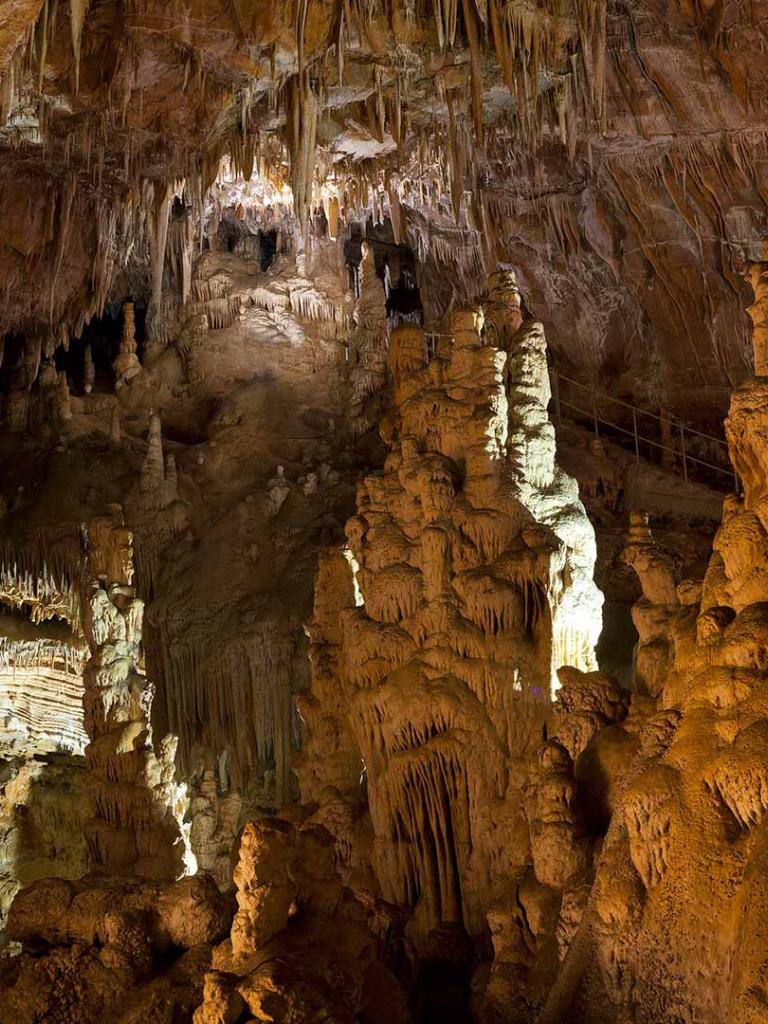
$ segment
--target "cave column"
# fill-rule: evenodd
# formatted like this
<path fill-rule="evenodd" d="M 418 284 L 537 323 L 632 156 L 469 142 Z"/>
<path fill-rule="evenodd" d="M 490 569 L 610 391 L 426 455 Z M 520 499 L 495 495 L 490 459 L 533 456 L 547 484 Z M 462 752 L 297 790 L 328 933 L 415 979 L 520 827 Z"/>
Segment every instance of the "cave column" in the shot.
<path fill-rule="evenodd" d="M 757 377 L 768 376 L 768 242 L 764 242 L 763 247 L 764 260 L 748 264 L 747 269 L 747 279 L 751 285 L 754 293 L 754 300 L 747 310 L 753 324 L 752 335 L 754 362 L 754 370 Z"/>
<path fill-rule="evenodd" d="M 350 392 L 348 414 L 349 428 L 354 438 L 363 435 L 374 426 L 383 411 L 382 404 L 375 399 L 381 394 L 386 384 L 388 355 L 386 296 L 384 286 L 376 273 L 373 247 L 365 240 L 362 244 L 362 260 L 359 268 L 360 294 L 356 301 L 352 318 L 354 326 L 349 341 L 350 362 L 348 369 L 348 380 Z"/>
<path fill-rule="evenodd" d="M 86 528 L 87 552 L 84 601 L 86 637 L 90 652 L 83 675 L 85 726 L 90 741 L 86 750 L 92 818 L 85 829 L 92 868 L 155 878 L 175 878 L 184 873 L 185 845 L 180 819 L 185 805 L 182 793 L 174 783 L 175 737 L 166 736 L 156 750 L 153 745 L 150 718 L 153 688 L 143 673 L 141 648 L 143 604 L 134 591 L 133 535 L 123 522 L 122 509 L 115 505 L 112 516 L 92 519 Z"/>
<path fill-rule="evenodd" d="M 639 637 L 636 656 L 635 677 L 638 690 L 656 697 L 661 693 L 672 663 L 673 651 L 669 633 L 670 622 L 680 609 L 673 561 L 671 557 L 656 545 L 649 527 L 648 514 L 634 510 L 630 515 L 630 524 L 626 545 L 622 553 L 622 560 L 635 571 L 642 589 L 642 595 L 632 608 L 632 618 Z"/>

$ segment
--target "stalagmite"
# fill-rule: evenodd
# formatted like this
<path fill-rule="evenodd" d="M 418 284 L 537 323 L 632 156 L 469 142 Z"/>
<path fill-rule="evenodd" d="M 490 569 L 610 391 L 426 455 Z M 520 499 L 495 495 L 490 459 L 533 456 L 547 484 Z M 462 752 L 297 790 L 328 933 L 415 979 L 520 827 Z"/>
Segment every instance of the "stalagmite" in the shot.
<path fill-rule="evenodd" d="M 128 302 L 123 305 L 123 328 L 119 352 L 113 367 L 118 388 L 129 381 L 141 371 L 141 365 L 137 356 L 137 348 L 135 336 L 135 313 L 133 303 Z"/>
<path fill-rule="evenodd" d="M 373 868 L 386 898 L 415 906 L 411 935 L 422 947 L 441 922 L 461 922 L 472 934 L 480 929 L 493 894 L 486 881 L 490 865 L 513 864 L 520 851 L 501 848 L 489 821 L 513 823 L 524 813 L 518 784 L 507 765 L 532 753 L 547 711 L 554 669 L 565 663 L 591 669 L 600 621 L 600 598 L 591 578 L 595 542 L 572 482 L 555 467 L 553 433 L 546 414 L 546 360 L 543 347 L 530 347 L 531 328 L 525 327 L 508 344 L 510 354 L 482 342 L 482 312 L 468 311 L 453 314 L 451 348 L 428 363 L 425 334 L 413 325 L 396 328 L 391 337 L 390 363 L 396 396 L 386 435 L 392 448 L 383 476 L 368 477 L 358 491 L 358 515 L 347 528 L 363 605 L 343 614 L 342 672 L 352 733 L 366 765 L 370 813 L 374 831 Z M 402 638 L 394 648 L 388 639 L 392 634 Z"/>
<path fill-rule="evenodd" d="M 611 1020 L 625 1019 L 637 1007 L 654 1006 L 654 1020 L 670 1021 L 683 1005 L 690 1018 L 743 1023 L 760 1019 L 757 996 L 768 937 L 756 923 L 765 903 L 757 877 L 765 864 L 760 841 L 765 811 L 765 719 L 761 693 L 761 640 L 768 626 L 765 613 L 766 581 L 760 569 L 768 560 L 768 538 L 763 521 L 764 474 L 753 470 L 766 400 L 763 377 L 753 377 L 733 393 L 727 429 L 731 455 L 744 480 L 744 495 L 728 497 L 704 581 L 678 580 L 673 556 L 656 545 L 645 515 L 633 513 L 624 557 L 638 574 L 644 595 L 632 611 L 640 637 L 637 663 L 638 691 L 621 728 L 630 756 L 627 784 L 613 788 L 613 812 L 597 863 L 592 895 L 570 945 L 568 968 L 554 985 L 541 1018 L 545 1023 L 570 1021 L 573 1008 L 601 986 L 610 996 Z M 593 765 L 610 765 L 611 726 L 595 733 L 587 752 Z M 754 316 L 757 348 L 761 327 Z"/>
<path fill-rule="evenodd" d="M 92 392 L 95 379 L 95 368 L 92 355 L 91 346 L 87 345 L 84 351 L 84 361 L 83 370 L 84 390 L 87 395 Z"/>
<path fill-rule="evenodd" d="M 672 654 L 670 638 L 670 623 L 679 610 L 679 602 L 672 558 L 654 544 L 647 517 L 641 513 L 630 513 L 630 527 L 628 539 L 622 557 L 634 569 L 640 580 L 643 593 L 642 599 L 635 604 L 632 610 L 633 621 L 639 636 L 635 673 L 635 682 L 638 689 L 658 697 L 668 676 Z"/>
<path fill-rule="evenodd" d="M 85 575 L 92 590 L 83 598 L 86 605 L 86 637 L 92 654 L 84 670 L 85 722 L 90 741 L 86 754 L 91 779 L 90 794 L 93 816 L 86 833 L 91 863 L 117 873 L 129 873 L 152 878 L 176 878 L 185 871 L 185 843 L 180 824 L 184 809 L 183 796 L 173 781 L 175 737 L 166 737 L 155 751 L 148 717 L 152 690 L 140 670 L 143 605 L 133 588 L 132 533 L 123 525 L 120 511 L 112 518 L 95 519 L 87 527 L 88 563 Z"/>
<path fill-rule="evenodd" d="M 64 429 L 72 417 L 70 398 L 70 391 L 68 382 L 66 372 L 62 371 L 58 374 L 57 381 L 56 404 L 56 413 L 57 423 L 60 429 Z"/>
<path fill-rule="evenodd" d="M 141 491 L 148 495 L 155 495 L 158 502 L 158 507 L 162 507 L 162 492 L 165 479 L 165 464 L 163 450 L 161 417 L 157 412 L 151 412 L 149 424 L 147 451 L 142 465 L 140 487 Z"/>

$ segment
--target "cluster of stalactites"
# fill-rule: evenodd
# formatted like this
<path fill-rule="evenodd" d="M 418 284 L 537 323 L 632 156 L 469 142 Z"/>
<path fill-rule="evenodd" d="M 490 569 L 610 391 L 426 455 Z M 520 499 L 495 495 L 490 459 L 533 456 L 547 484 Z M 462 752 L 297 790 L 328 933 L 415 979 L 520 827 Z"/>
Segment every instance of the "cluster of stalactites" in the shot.
<path fill-rule="evenodd" d="M 64 619 L 76 630 L 80 629 L 81 617 L 80 596 L 78 586 L 65 577 L 56 578 L 43 564 L 41 573 L 36 574 L 15 562 L 0 563 L 0 602 L 12 608 L 23 610 L 35 624 L 54 618 Z"/>
<path fill-rule="evenodd" d="M 457 218 L 483 156 L 484 134 L 498 132 L 506 150 L 510 130 L 531 142 L 542 137 L 545 120 L 573 155 L 581 123 L 601 124 L 604 108 L 606 3 L 578 2 L 575 16 L 552 3 L 534 12 L 524 3 L 489 0 L 433 0 L 422 13 L 433 17 L 439 49 L 449 54 L 462 44 L 468 48 L 470 89 L 453 55 L 436 79 L 447 113 L 444 125 L 412 127 L 422 133 L 417 174 L 424 174 L 433 162 L 445 169 L 442 195 L 449 195 Z M 202 225 L 205 193 L 214 182 L 223 153 L 228 152 L 233 166 L 247 178 L 258 169 L 279 176 L 287 154 L 302 250 L 313 183 L 318 173 L 317 134 L 330 88 L 344 86 L 344 51 L 368 40 L 373 21 L 382 15 L 376 4 L 339 8 L 327 45 L 336 49 L 337 62 L 306 54 L 305 32 L 311 1 L 300 4 L 295 16 L 297 71 L 286 77 L 279 87 L 256 94 L 250 82 L 228 90 L 226 128 L 213 133 L 203 156 L 181 151 L 167 155 L 178 180 L 142 182 L 141 149 L 126 132 L 125 168 L 118 202 L 98 204 L 98 241 L 93 278 L 93 311 L 99 312 L 109 286 L 115 252 L 130 253 L 142 239 L 150 244 L 152 270 L 151 331 L 165 340 L 157 294 L 168 241 L 183 303 L 188 293 L 193 219 Z M 72 1 L 67 19 L 45 0 L 37 25 L 26 33 L 1 83 L 3 123 L 21 99 L 36 95 L 40 106 L 39 133 L 46 132 L 47 104 L 40 87 L 53 34 L 69 23 L 77 92 L 82 34 L 87 30 L 88 0 Z M 100 186 L 107 162 L 108 139 L 115 137 L 132 99 L 131 75 L 120 73 L 112 86 L 113 105 L 104 121 L 85 119 L 83 131 L 71 132 L 64 155 L 68 160 L 78 144 L 83 166 Z M 373 67 L 371 139 L 381 145 L 387 140 L 407 152 L 409 75 L 398 72 L 393 75 Z M 514 96 L 514 125 L 484 126 L 483 106 L 488 44 L 492 48 L 505 81 Z M 197 216 L 169 229 L 168 210 L 182 178 L 188 181 L 185 202 L 197 210 Z M 274 107 L 286 111 L 282 145 L 268 145 L 257 126 L 261 114 L 274 115 Z M 60 202 L 61 237 L 66 237 L 77 179 L 74 164 Z M 396 235 L 403 233 L 399 197 L 386 174 L 383 190 L 388 194 Z M 206 95 L 204 61 L 195 54 L 186 57 L 185 90 L 194 67 L 200 72 L 200 94 Z M 351 187 L 369 172 L 352 158 L 346 170 Z M 408 24 L 416 8 L 407 2 L 389 25 Z M 551 74 L 546 87 L 540 86 L 544 69 Z M 369 193 L 376 205 L 378 188 Z M 124 237 L 116 246 L 116 230 Z M 435 147 L 434 160 L 425 152 Z"/>

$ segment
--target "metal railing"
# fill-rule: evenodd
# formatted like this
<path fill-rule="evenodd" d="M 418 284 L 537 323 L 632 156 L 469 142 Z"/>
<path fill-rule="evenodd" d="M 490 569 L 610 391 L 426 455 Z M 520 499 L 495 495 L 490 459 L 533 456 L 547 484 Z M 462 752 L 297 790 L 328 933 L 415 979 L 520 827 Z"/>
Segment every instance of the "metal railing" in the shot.
<path fill-rule="evenodd" d="M 633 450 L 638 463 L 647 457 L 641 453 L 641 445 L 648 449 L 648 461 L 656 461 L 652 456 L 658 452 L 664 468 L 682 475 L 686 482 L 694 476 L 704 477 L 703 482 L 720 489 L 740 488 L 738 477 L 730 461 L 726 440 L 691 427 L 674 417 L 657 414 L 599 391 L 594 385 L 587 385 L 550 368 L 553 412 L 556 423 L 563 423 L 563 409 L 587 422 L 597 438 L 608 437 L 615 443 Z M 433 358 L 442 339 L 452 340 L 452 335 L 426 330 L 425 335 L 428 362 Z M 621 415 L 611 418 L 605 411 L 607 407 L 625 410 L 624 422 L 617 422 Z M 563 394 L 563 384 L 567 385 L 566 392 L 576 391 L 576 402 L 571 394 Z M 653 423 L 655 436 L 650 436 L 647 423 Z M 702 447 L 710 457 L 702 458 Z M 626 424 L 631 421 L 631 429 Z"/>
<path fill-rule="evenodd" d="M 690 427 L 678 419 L 653 413 L 634 405 L 612 397 L 592 386 L 583 384 L 555 370 L 549 369 L 555 421 L 559 424 L 563 422 L 563 409 L 589 423 L 597 439 L 604 436 L 614 442 L 633 449 L 637 463 L 641 461 L 641 445 L 648 446 L 651 452 L 666 453 L 672 457 L 664 467 L 681 474 L 687 482 L 699 467 L 706 472 L 707 483 L 712 484 L 710 473 L 718 474 L 715 485 L 739 488 L 738 478 L 730 462 L 727 443 L 722 439 Z M 626 411 L 623 423 L 606 415 L 606 407 L 616 407 Z M 647 430 L 640 427 L 639 421 L 657 424 L 656 437 L 649 436 Z M 696 452 L 702 448 L 706 448 L 709 458 L 704 458 Z M 631 429 L 624 424 L 631 418 Z"/>

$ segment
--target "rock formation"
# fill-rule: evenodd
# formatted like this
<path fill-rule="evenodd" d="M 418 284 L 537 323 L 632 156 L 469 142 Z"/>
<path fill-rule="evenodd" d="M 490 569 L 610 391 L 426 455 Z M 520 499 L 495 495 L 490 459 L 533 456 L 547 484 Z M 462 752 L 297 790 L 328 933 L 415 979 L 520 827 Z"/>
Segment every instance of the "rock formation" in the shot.
<path fill-rule="evenodd" d="M 133 303 L 128 302 L 123 305 L 123 327 L 120 348 L 114 364 L 114 371 L 117 388 L 131 380 L 141 369 L 137 354 L 137 347 L 135 335 L 135 316 Z"/>
<path fill-rule="evenodd" d="M 211 947 L 227 930 L 230 912 L 211 880 L 202 876 L 173 883 L 140 883 L 134 880 L 73 882 L 53 878 L 33 884 L 16 898 L 9 918 L 8 935 L 29 950 L 0 964 L 0 983 L 4 989 L 0 1017 L 3 1024 L 30 1024 L 42 1020 L 96 1021 L 106 1018 L 126 1024 L 140 1020 L 189 1019 L 202 998 L 204 973 L 210 964 Z"/>
<path fill-rule="evenodd" d="M 90 741 L 86 749 L 92 817 L 86 832 L 91 863 L 117 875 L 127 873 L 153 878 L 178 878 L 184 871 L 185 844 L 181 823 L 185 811 L 183 791 L 174 782 L 175 736 L 164 737 L 158 750 L 154 750 L 150 720 L 153 687 L 140 670 L 143 605 L 132 586 L 134 573 L 131 532 L 123 524 L 122 509 L 115 507 L 112 517 L 92 520 L 86 532 L 87 555 L 86 580 L 91 589 L 85 600 L 85 629 L 91 655 L 83 671 L 85 725 Z"/>
<path fill-rule="evenodd" d="M 0 1023 L 297 1024 L 762 1024 L 766 1019 L 766 672 L 768 295 L 765 12 L 759 2 L 608 0 L 258 0 L 8 0 L 0 5 Z"/>
<path fill-rule="evenodd" d="M 396 915 L 390 917 L 389 932 L 377 933 L 386 919 L 383 910 L 372 901 L 366 906 L 341 884 L 334 862 L 332 838 L 324 828 L 310 825 L 298 828 L 285 821 L 269 818 L 247 824 L 241 837 L 239 862 L 235 871 L 238 909 L 232 925 L 231 937 L 214 951 L 213 970 L 206 974 L 203 1004 L 194 1014 L 194 1024 L 211 1024 L 224 1020 L 236 1021 L 246 1013 L 254 1020 L 305 1021 L 327 1019 L 352 1024 L 363 1010 L 367 1021 L 409 1024 L 411 1019 L 400 987 L 386 964 L 388 942 L 394 946 Z M 334 941 L 328 942 L 330 928 Z"/>
<path fill-rule="evenodd" d="M 352 315 L 352 329 L 345 347 L 349 361 L 348 374 L 348 414 L 352 437 L 360 436 L 376 426 L 382 412 L 381 391 L 387 382 L 387 321 L 385 289 L 375 270 L 373 249 L 365 240 L 362 244 L 362 260 L 356 271 L 359 292 Z"/>
<path fill-rule="evenodd" d="M 358 514 L 346 525 L 359 608 L 341 559 L 325 558 L 316 586 L 323 601 L 310 625 L 314 666 L 312 699 L 302 706 L 310 730 L 302 767 L 302 795 L 331 817 L 330 829 L 347 847 L 346 862 L 359 857 L 359 773 L 364 768 L 373 834 L 372 866 L 385 899 L 416 908 L 409 934 L 424 950 L 430 933 L 446 923 L 466 927 L 473 936 L 481 930 L 496 883 L 524 854 L 511 839 L 522 816 L 519 770 L 538 743 L 561 665 L 594 669 L 594 646 L 599 632 L 601 598 L 593 584 L 594 538 L 573 482 L 556 467 L 554 433 L 546 412 L 549 395 L 545 346 L 540 325 L 513 326 L 505 351 L 486 342 L 481 310 L 454 313 L 451 342 L 428 363 L 426 338 L 420 327 L 400 326 L 391 335 L 394 406 L 381 427 L 391 450 L 382 475 L 368 476 L 358 491 Z M 346 807 L 346 830 L 338 817 Z"/>
<path fill-rule="evenodd" d="M 640 577 L 643 593 L 635 619 L 639 631 L 638 690 L 623 728 L 637 737 L 612 803 L 611 814 L 584 915 L 540 1020 L 547 1022 L 581 1020 L 658 1022 L 686 1018 L 693 1021 L 752 1022 L 764 1017 L 765 938 L 759 925 L 764 811 L 761 794 L 761 739 L 765 713 L 762 703 L 761 633 L 766 621 L 761 569 L 768 551 L 761 507 L 763 489 L 761 424 L 766 384 L 758 375 L 734 392 L 726 426 L 732 458 L 744 487 L 743 495 L 728 498 L 703 585 L 683 581 L 676 586 L 671 557 L 656 548 L 643 516 L 633 518 L 626 555 Z M 756 350 L 761 343 L 756 319 Z"/>

